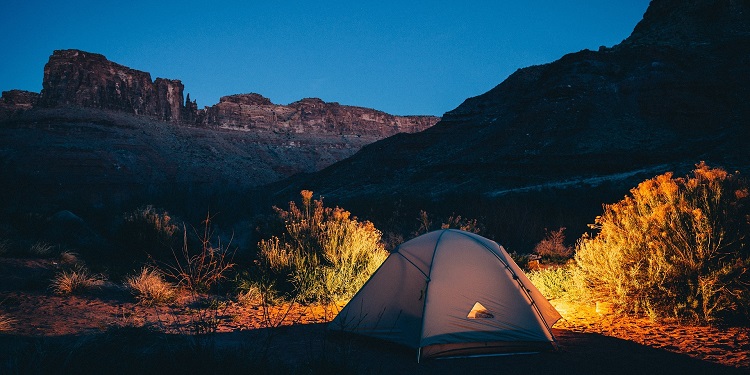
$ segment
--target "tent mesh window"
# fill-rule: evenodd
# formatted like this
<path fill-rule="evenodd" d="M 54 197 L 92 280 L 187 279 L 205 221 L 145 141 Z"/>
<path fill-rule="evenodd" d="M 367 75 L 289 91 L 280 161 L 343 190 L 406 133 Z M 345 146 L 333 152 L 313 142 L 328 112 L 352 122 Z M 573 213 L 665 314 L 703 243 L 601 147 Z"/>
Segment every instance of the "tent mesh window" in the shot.
<path fill-rule="evenodd" d="M 491 319 L 495 316 L 483 306 L 480 302 L 476 302 L 470 311 L 467 316 L 468 319 Z"/>

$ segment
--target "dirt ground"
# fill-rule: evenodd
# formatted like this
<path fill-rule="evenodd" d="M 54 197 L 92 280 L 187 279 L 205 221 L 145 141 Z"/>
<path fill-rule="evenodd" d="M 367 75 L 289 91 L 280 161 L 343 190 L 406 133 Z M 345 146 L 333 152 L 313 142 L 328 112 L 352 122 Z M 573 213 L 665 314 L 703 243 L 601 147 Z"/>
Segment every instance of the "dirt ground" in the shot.
<path fill-rule="evenodd" d="M 689 326 L 666 322 L 656 323 L 644 318 L 622 317 L 597 312 L 595 306 L 579 306 L 551 300 L 564 318 L 552 327 L 558 343 L 558 350 L 533 354 L 457 359 L 429 360 L 417 364 L 415 351 L 389 344 L 350 336 L 335 335 L 325 330 L 326 323 L 342 306 L 322 306 L 278 305 L 264 309 L 261 305 L 230 302 L 212 303 L 203 296 L 183 295 L 178 301 L 167 306 L 152 307 L 140 305 L 120 286 L 109 282 L 99 290 L 71 296 L 57 296 L 47 288 L 56 266 L 51 260 L 0 258 L 0 315 L 12 320 L 0 333 L 0 374 L 4 368 L 21 372 L 16 364 L 29 348 L 39 347 L 40 340 L 68 340 L 71 354 L 82 339 L 111 332 L 113 328 L 146 327 L 166 337 L 200 337 L 217 350 L 242 350 L 274 363 L 282 363 L 294 372 L 321 373 L 304 368 L 306 363 L 336 362 L 338 366 L 327 372 L 337 372 L 342 364 L 353 373 L 389 374 L 394 373 L 422 374 L 471 372 L 480 373 L 519 372 L 569 374 L 651 374 L 750 374 L 750 327 L 718 327 Z"/>

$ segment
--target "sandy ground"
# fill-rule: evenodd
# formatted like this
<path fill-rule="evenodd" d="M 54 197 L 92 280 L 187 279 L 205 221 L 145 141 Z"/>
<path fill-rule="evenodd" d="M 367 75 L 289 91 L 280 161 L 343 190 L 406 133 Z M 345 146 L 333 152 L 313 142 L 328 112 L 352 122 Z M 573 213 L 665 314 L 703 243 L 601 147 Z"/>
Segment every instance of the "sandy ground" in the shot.
<path fill-rule="evenodd" d="M 212 305 L 202 296 L 183 295 L 179 301 L 167 306 L 152 307 L 140 305 L 120 286 L 109 283 L 100 290 L 72 296 L 56 296 L 48 289 L 49 281 L 54 274 L 55 266 L 52 261 L 0 258 L 0 314 L 11 319 L 11 324 L 0 332 L 0 347 L 35 338 L 73 337 L 100 333 L 114 327 L 135 327 L 148 326 L 170 335 L 190 335 L 200 331 L 210 331 L 213 342 L 220 347 L 242 347 L 263 338 L 271 359 L 277 361 L 297 362 L 317 356 L 334 354 L 351 362 L 358 372 L 375 373 L 453 373 L 466 371 L 496 373 L 500 367 L 515 371 L 567 373 L 750 373 L 750 327 L 730 327 L 724 328 L 682 325 L 668 322 L 656 323 L 644 318 L 624 317 L 598 313 L 594 306 L 581 306 L 552 301 L 564 317 L 552 328 L 558 342 L 558 350 L 530 355 L 424 361 L 418 365 L 414 351 L 392 345 L 354 337 L 340 337 L 327 332 L 324 324 L 336 314 L 341 306 L 320 306 L 281 305 L 264 308 L 257 304 L 221 303 Z"/>

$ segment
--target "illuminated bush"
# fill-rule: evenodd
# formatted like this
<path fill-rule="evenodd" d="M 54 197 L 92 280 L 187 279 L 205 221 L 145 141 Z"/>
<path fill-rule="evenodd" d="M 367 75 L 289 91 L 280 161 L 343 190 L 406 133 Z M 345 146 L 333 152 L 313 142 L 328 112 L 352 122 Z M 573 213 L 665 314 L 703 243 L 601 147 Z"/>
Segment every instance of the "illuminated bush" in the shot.
<path fill-rule="evenodd" d="M 275 208 L 278 216 L 284 223 L 283 234 L 259 242 L 259 260 L 264 269 L 269 271 L 283 291 L 307 301 L 326 301 L 350 298 L 364 283 L 388 255 L 381 242 L 381 232 L 375 228 L 371 222 L 360 222 L 347 211 L 340 208 L 325 208 L 321 200 L 312 200 L 312 191 L 302 190 L 302 207 L 293 202 L 289 202 L 289 211 Z"/>
<path fill-rule="evenodd" d="M 586 281 L 601 298 L 615 303 L 622 310 L 647 314 L 653 317 L 675 317 L 708 322 L 719 320 L 747 319 L 750 296 L 750 252 L 746 238 L 750 228 L 750 209 L 747 184 L 737 176 L 701 163 L 687 178 L 674 178 L 670 172 L 642 182 L 621 201 L 604 207 L 604 212 L 591 226 L 599 231 L 595 237 L 584 236 L 578 243 L 575 258 L 582 271 Z"/>

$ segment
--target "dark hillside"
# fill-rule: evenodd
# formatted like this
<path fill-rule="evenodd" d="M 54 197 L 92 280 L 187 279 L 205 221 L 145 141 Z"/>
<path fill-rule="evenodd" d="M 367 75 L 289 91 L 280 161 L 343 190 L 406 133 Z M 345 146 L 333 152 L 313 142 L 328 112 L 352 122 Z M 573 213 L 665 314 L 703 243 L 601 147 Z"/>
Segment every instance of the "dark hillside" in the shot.
<path fill-rule="evenodd" d="M 420 208 L 491 218 L 498 215 L 497 207 L 505 207 L 503 215 L 516 216 L 529 209 L 542 221 L 532 224 L 540 239 L 545 227 L 565 226 L 582 232 L 586 224 L 576 221 L 585 215 L 591 221 L 602 204 L 619 198 L 643 179 L 668 171 L 685 174 L 700 160 L 731 170 L 750 171 L 750 156 L 746 144 L 750 137 L 750 73 L 750 3 L 735 1 L 683 1 L 655 0 L 631 36 L 619 45 L 569 54 L 552 63 L 520 69 L 487 93 L 466 100 L 457 108 L 445 114 L 441 122 L 424 132 L 394 136 L 363 148 L 359 153 L 318 173 L 293 179 L 278 185 L 280 198 L 290 197 L 303 186 L 350 207 L 360 201 L 397 199 L 410 208 L 403 220 L 412 220 Z M 487 229 L 500 240 L 528 246 L 517 234 L 529 230 L 511 222 Z M 480 202 L 474 210 L 460 202 Z"/>

